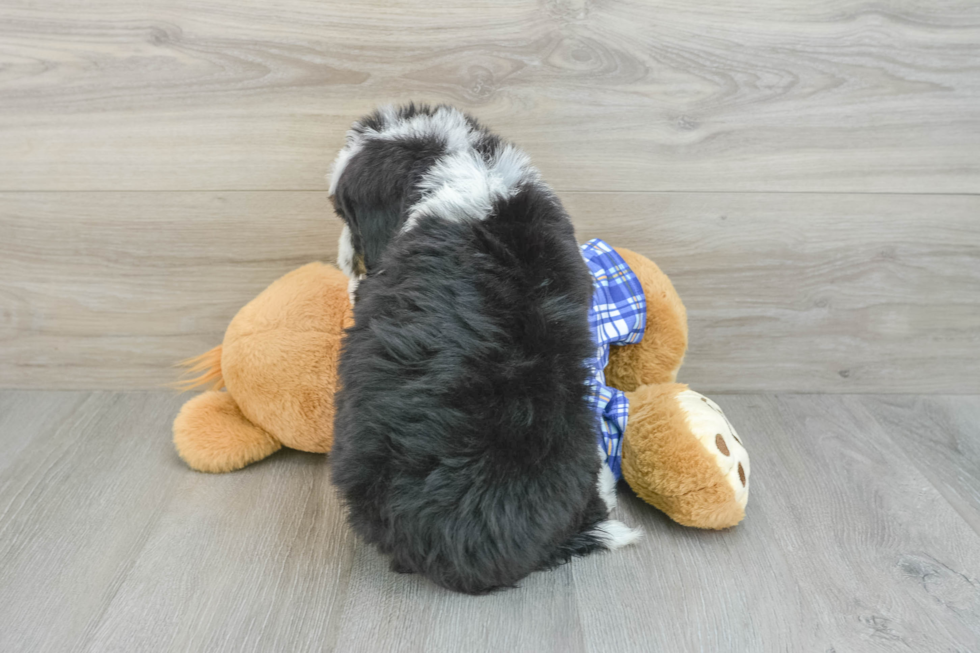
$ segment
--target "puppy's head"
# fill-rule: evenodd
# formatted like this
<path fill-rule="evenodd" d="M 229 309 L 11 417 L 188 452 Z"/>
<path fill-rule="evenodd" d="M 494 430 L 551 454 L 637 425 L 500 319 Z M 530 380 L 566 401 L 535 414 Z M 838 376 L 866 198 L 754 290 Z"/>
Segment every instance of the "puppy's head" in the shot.
<path fill-rule="evenodd" d="M 380 257 L 390 241 L 400 230 L 407 219 L 409 210 L 419 197 L 418 183 L 422 177 L 439 159 L 456 152 L 469 150 L 485 136 L 474 121 L 452 107 L 408 104 L 400 107 L 383 107 L 355 123 L 347 135 L 346 145 L 336 158 L 330 180 L 330 195 L 337 213 L 345 223 L 339 245 L 338 265 L 353 281 L 378 270 Z"/>

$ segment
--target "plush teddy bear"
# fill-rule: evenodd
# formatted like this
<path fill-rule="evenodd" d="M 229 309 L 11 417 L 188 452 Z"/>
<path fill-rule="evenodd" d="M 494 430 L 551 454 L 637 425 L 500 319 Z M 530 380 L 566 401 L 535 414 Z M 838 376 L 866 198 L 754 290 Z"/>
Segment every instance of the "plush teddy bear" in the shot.
<path fill-rule="evenodd" d="M 602 241 L 589 241 L 582 250 L 598 284 L 611 294 L 594 306 L 589 319 L 597 333 L 600 362 L 605 363 L 594 383 L 589 401 L 597 405 L 601 424 L 600 442 L 614 475 L 624 478 L 636 494 L 682 525 L 716 529 L 730 527 L 742 520 L 748 496 L 749 460 L 742 443 L 718 405 L 675 381 L 687 346 L 686 310 L 667 276 L 650 260 L 627 249 L 602 247 Z M 214 388 L 188 400 L 174 421 L 173 430 L 176 451 L 191 468 L 206 472 L 228 472 L 265 458 L 283 447 L 318 453 L 329 453 L 333 440 L 334 393 L 337 386 L 337 363 L 344 329 L 353 323 L 346 276 L 332 266 L 312 262 L 280 278 L 239 311 L 228 327 L 222 345 L 186 363 L 198 377 L 183 383 L 184 390 L 211 384 Z M 617 297 L 615 286 L 624 276 L 630 278 L 635 296 L 619 296 L 619 309 L 627 305 L 634 323 L 622 329 L 621 313 L 607 311 Z"/>

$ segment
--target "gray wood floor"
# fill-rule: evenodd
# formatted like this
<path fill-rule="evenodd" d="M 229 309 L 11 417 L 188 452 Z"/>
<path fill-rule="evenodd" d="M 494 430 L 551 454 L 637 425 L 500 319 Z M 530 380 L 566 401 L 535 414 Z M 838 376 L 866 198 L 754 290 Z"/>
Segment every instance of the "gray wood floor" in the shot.
<path fill-rule="evenodd" d="M 390 573 L 384 560 L 353 538 L 328 479 L 328 457 L 287 451 L 235 474 L 214 476 L 191 472 L 177 459 L 169 440 L 169 424 L 183 398 L 161 392 L 7 391 L 0 393 L 0 646 L 2 651 L 793 651 L 980 651 L 980 396 L 750 395 L 716 397 L 742 433 L 753 455 L 753 493 L 744 525 L 724 532 L 702 532 L 677 526 L 621 488 L 619 513 L 627 522 L 644 526 L 647 536 L 635 548 L 574 561 L 556 571 L 531 575 L 520 588 L 481 598 L 453 595 L 419 578 Z"/>

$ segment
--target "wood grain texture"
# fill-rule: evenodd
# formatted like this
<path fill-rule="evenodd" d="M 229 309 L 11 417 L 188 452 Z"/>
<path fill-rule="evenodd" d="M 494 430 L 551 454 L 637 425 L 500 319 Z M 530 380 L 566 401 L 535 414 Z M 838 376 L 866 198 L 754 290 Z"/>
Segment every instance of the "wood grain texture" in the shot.
<path fill-rule="evenodd" d="M 753 454 L 752 495 L 744 524 L 721 533 L 681 528 L 621 488 L 618 517 L 646 528 L 646 537 L 633 548 L 577 560 L 555 571 L 533 574 L 519 588 L 484 597 L 457 596 L 414 576 L 394 574 L 376 552 L 359 544 L 344 523 L 342 507 L 328 481 L 328 457 L 287 451 L 232 475 L 204 475 L 187 470 L 172 451 L 168 428 L 182 398 L 165 393 L 4 392 L 0 397 L 0 650 L 77 651 L 560 651 L 947 651 L 980 649 L 980 537 L 930 481 L 952 476 L 976 485 L 976 468 L 945 452 L 928 458 L 925 474 L 917 469 L 920 450 L 908 446 L 929 423 L 942 423 L 966 451 L 976 445 L 976 397 L 810 396 L 725 396 L 719 400 Z"/>
<path fill-rule="evenodd" d="M 598 236 L 651 257 L 670 275 L 689 310 L 692 343 L 680 378 L 706 392 L 788 391 L 980 393 L 980 196 L 702 193 L 561 193 L 583 240 Z M 0 279 L 0 387 L 122 388 L 158 386 L 174 379 L 173 363 L 216 345 L 234 313 L 278 276 L 311 260 L 334 260 L 339 223 L 323 192 L 158 193 L 0 193 Z"/>
<path fill-rule="evenodd" d="M 344 509 L 329 482 L 326 457 L 290 451 L 233 475 L 204 475 L 181 469 L 181 483 L 170 498 L 169 507 L 121 583 L 88 642 L 92 651 L 313 651 L 332 650 L 341 626 L 355 542 L 345 522 Z"/>
<path fill-rule="evenodd" d="M 176 405 L 173 397 L 158 394 L 42 393 L 7 392 L 0 395 L 0 533 L 0 623 L 0 649 L 7 651 L 54 651 L 83 650 L 169 502 L 186 472 L 179 465 L 166 435 Z"/>
<path fill-rule="evenodd" d="M 451 102 L 471 111 L 526 148 L 556 188 L 563 190 L 666 190 L 920 192 L 979 192 L 980 184 L 980 5 L 962 0 L 844 0 L 797 3 L 773 0 L 753 3 L 548 0 L 541 2 L 371 2 L 184 2 L 104 0 L 89 2 L 8 0 L 0 12 L 0 190 L 317 190 L 351 120 L 378 103 L 411 99 Z"/>
<path fill-rule="evenodd" d="M 752 493 L 744 523 L 729 531 L 707 533 L 677 526 L 636 499 L 623 501 L 626 522 L 642 524 L 648 535 L 641 545 L 626 551 L 576 562 L 572 567 L 589 650 L 768 651 L 819 651 L 970 650 L 980 644 L 980 539 L 915 468 L 875 420 L 876 412 L 859 396 L 716 396 L 752 455 Z"/>
<path fill-rule="evenodd" d="M 914 396 L 896 395 L 885 397 L 870 397 L 865 400 L 882 428 L 888 432 L 911 460 L 976 532 L 980 534 L 980 398 L 974 397 Z"/>
<path fill-rule="evenodd" d="M 330 650 L 336 635 L 353 549 L 338 499 L 328 484 L 324 457 L 288 452 L 234 475 L 214 476 L 190 472 L 177 457 L 170 441 L 170 424 L 181 402 L 172 393 L 41 393 L 7 392 L 0 396 L 0 568 L 0 649 L 7 651 L 191 651 Z"/>
<path fill-rule="evenodd" d="M 88 193 L 8 194 L 0 197 L 0 228 L 6 236 L 0 243 L 0 385 L 11 387 L 154 387 L 174 380 L 174 363 L 218 345 L 230 319 L 246 303 L 279 276 L 310 261 L 334 258 L 340 226 L 324 193 L 265 193 Z"/>
<path fill-rule="evenodd" d="M 369 653 L 376 651 L 408 652 L 421 651 L 509 651 L 582 653 L 586 650 L 584 636 L 585 624 L 581 621 L 571 567 L 566 566 L 549 573 L 536 574 L 523 581 L 519 590 L 503 592 L 483 597 L 462 596 L 436 587 L 418 576 L 393 574 L 388 567 L 388 561 L 374 550 L 359 546 L 355 554 L 348 597 L 344 609 L 345 619 L 336 650 Z"/>
<path fill-rule="evenodd" d="M 562 196 L 575 219 L 579 238 L 602 237 L 651 257 L 670 276 L 688 309 L 691 342 L 679 379 L 710 392 L 948 392 L 960 394 L 980 392 L 980 198 L 973 196 L 878 196 L 815 194 L 571 194 Z"/>

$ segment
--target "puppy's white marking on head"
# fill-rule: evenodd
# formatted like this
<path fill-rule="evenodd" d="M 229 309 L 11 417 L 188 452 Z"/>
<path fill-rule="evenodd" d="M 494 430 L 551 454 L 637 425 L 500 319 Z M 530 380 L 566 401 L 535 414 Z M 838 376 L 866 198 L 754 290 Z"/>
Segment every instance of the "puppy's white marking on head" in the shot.
<path fill-rule="evenodd" d="M 592 532 L 608 549 L 613 550 L 621 548 L 635 543 L 642 537 L 643 533 L 642 528 L 630 528 L 621 522 L 616 520 L 608 520 L 598 524 L 596 528 Z"/>
<path fill-rule="evenodd" d="M 424 176 L 418 187 L 422 194 L 422 199 L 412 207 L 403 231 L 407 231 L 422 214 L 430 213 L 447 220 L 482 219 L 491 210 L 494 199 L 505 194 L 506 190 L 501 179 L 491 174 L 485 162 L 476 152 L 471 150 L 446 156 L 437 161 Z"/>
<path fill-rule="evenodd" d="M 373 117 L 354 124 L 347 134 L 345 146 L 335 160 L 330 178 L 329 193 L 331 197 L 337 193 L 339 182 L 350 163 L 371 140 L 395 141 L 412 139 L 436 141 L 443 149 L 439 157 L 419 182 L 420 199 L 410 210 L 400 233 L 408 232 L 423 215 L 432 215 L 442 220 L 454 221 L 487 219 L 496 201 L 515 195 L 523 184 L 541 184 L 539 172 L 531 165 L 528 156 L 513 145 L 493 141 L 492 152 L 482 155 L 475 148 L 487 133 L 475 128 L 463 113 L 451 107 L 440 107 L 429 113 L 421 112 L 406 118 L 403 111 L 391 105 L 380 106 Z M 358 265 L 349 230 L 345 225 L 340 241 L 338 264 L 349 278 L 349 290 L 352 300 L 360 277 L 355 269 Z"/>
<path fill-rule="evenodd" d="M 375 136 L 385 140 L 396 140 L 408 138 L 427 139 L 435 138 L 444 141 L 447 154 L 458 152 L 471 147 L 480 135 L 473 130 L 463 113 L 450 107 L 440 107 L 430 115 L 421 113 L 406 119 L 399 119 L 393 110 L 390 118 L 385 114 L 386 126 Z"/>
<path fill-rule="evenodd" d="M 395 105 L 389 103 L 378 107 L 377 111 L 380 118 L 385 126 L 391 125 L 395 123 L 399 120 L 398 115 L 398 111 Z"/>
<path fill-rule="evenodd" d="M 507 144 L 497 152 L 492 163 L 491 173 L 499 178 L 510 194 L 518 189 L 520 185 L 540 181 L 540 176 L 536 168 L 531 165 L 529 156 L 521 150 L 511 144 Z"/>
<path fill-rule="evenodd" d="M 480 220 L 486 218 L 497 200 L 512 196 L 517 192 L 522 184 L 539 181 L 538 171 L 530 165 L 529 157 L 513 145 L 506 144 L 487 162 L 474 150 L 470 149 L 442 157 L 426 173 L 418 185 L 422 198 L 411 208 L 408 218 L 402 228 L 402 233 L 409 231 L 423 215 L 430 214 L 446 220 L 457 221 L 468 219 Z"/>
<path fill-rule="evenodd" d="M 608 510 L 611 511 L 617 506 L 616 485 L 616 480 L 611 470 L 605 461 L 606 456 L 604 451 L 599 446 L 598 451 L 601 463 L 597 481 L 597 486 L 600 496 L 606 505 Z"/>
<path fill-rule="evenodd" d="M 462 112 L 450 107 L 439 107 L 431 115 L 420 113 L 405 119 L 401 118 L 396 107 L 390 104 L 379 107 L 376 113 L 382 125 L 379 130 L 367 127 L 359 122 L 355 123 L 346 135 L 346 143 L 334 161 L 331 174 L 328 195 L 332 197 L 336 192 L 339 181 L 350 160 L 362 150 L 365 142 L 374 139 L 392 141 L 409 138 L 430 139 L 434 138 L 442 140 L 445 144 L 447 155 L 471 148 L 481 135 L 474 130 Z"/>

